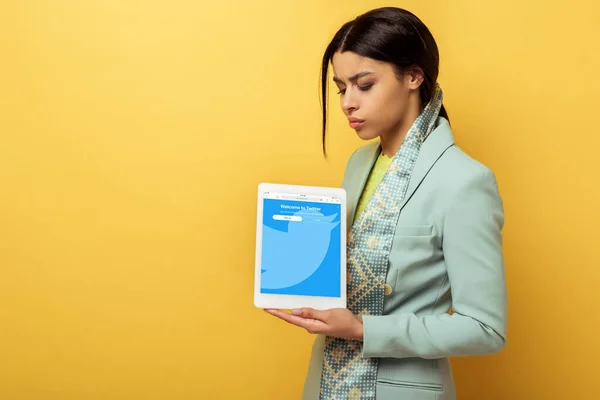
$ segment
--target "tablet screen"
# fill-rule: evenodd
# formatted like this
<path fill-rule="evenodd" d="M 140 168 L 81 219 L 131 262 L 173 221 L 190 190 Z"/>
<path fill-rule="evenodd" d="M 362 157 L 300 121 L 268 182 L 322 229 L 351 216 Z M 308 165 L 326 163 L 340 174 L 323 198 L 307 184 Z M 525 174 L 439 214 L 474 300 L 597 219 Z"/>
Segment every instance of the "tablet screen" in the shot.
<path fill-rule="evenodd" d="M 340 297 L 340 265 L 341 261 L 340 236 L 341 199 L 336 197 L 277 193 L 264 193 L 263 206 L 261 283 L 261 293 L 333 297 Z"/>

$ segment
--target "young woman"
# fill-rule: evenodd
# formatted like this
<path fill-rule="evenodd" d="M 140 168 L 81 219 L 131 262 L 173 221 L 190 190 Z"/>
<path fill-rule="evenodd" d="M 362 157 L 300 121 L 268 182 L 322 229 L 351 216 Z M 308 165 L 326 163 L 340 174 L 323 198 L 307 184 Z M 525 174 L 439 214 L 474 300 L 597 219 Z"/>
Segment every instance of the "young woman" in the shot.
<path fill-rule="evenodd" d="M 437 44 L 427 28 L 413 13 L 397 8 L 380 8 L 366 13 L 343 25 L 326 49 L 322 63 L 323 147 L 325 152 L 327 74 L 330 62 L 339 92 L 341 108 L 359 137 L 365 140 L 378 139 L 354 151 L 348 162 L 343 182 L 348 194 L 348 309 L 315 310 L 311 309 L 292 310 L 291 314 L 276 309 L 267 312 L 318 335 L 315 341 L 304 389 L 303 399 L 449 400 L 457 398 L 448 357 L 496 353 L 502 349 L 506 340 L 506 293 L 501 231 L 504 223 L 503 207 L 494 174 L 485 166 L 468 156 L 455 144 L 446 111 L 442 103 L 442 91 L 437 82 L 439 63 Z"/>

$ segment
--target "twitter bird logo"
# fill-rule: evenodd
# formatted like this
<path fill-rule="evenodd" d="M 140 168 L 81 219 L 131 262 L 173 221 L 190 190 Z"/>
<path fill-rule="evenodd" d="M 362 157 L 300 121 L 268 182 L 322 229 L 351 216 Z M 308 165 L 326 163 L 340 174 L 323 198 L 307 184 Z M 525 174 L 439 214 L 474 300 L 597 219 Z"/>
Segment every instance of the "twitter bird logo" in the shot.
<path fill-rule="evenodd" d="M 298 211 L 294 215 L 302 218 L 300 222 L 292 221 L 288 222 L 288 229 L 286 233 L 263 225 L 263 240 L 261 286 L 265 289 L 277 289 L 286 288 L 298 284 L 312 275 L 324 261 L 331 242 L 331 232 L 340 222 L 331 222 L 336 218 L 337 214 L 326 216 L 318 212 Z"/>

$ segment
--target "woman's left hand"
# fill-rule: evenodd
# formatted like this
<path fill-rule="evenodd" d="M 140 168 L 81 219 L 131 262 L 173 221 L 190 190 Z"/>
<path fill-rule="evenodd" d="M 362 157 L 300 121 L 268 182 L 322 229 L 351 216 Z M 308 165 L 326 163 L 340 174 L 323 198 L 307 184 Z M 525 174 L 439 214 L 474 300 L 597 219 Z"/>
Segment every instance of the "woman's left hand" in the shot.
<path fill-rule="evenodd" d="M 287 322 L 305 329 L 310 333 L 315 334 L 323 334 L 328 336 L 363 341 L 363 322 L 350 311 L 344 308 L 337 308 L 326 310 L 317 310 L 310 308 L 293 309 L 291 314 L 277 309 L 265 309 L 265 311 Z"/>

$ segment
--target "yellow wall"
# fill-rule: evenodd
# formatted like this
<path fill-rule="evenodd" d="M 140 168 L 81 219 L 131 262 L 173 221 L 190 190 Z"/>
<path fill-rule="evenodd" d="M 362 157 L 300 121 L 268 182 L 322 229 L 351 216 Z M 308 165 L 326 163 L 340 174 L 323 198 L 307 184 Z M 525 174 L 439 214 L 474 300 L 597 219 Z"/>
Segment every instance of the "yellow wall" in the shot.
<path fill-rule="evenodd" d="M 334 30 L 349 17 L 383 3 L 375 1 L 172 1 L 66 0 L 5 2 L 0 7 L 0 321 L 0 399 L 263 399 L 298 398 L 312 337 L 252 308 L 255 190 L 260 181 L 326 185 L 339 185 L 347 156 L 359 144 L 333 104 L 329 161 L 323 161 L 319 152 L 318 72 L 321 53 Z M 482 2 L 458 1 L 398 1 L 421 16 L 437 36 L 443 59 L 441 81 L 459 144 L 496 171 L 506 206 L 506 257 L 510 299 L 509 346 L 498 356 L 453 360 L 461 399 L 595 399 L 596 359 L 600 354 L 597 309 L 599 203 L 596 118 L 600 84 L 599 6 L 590 2 Z"/>

